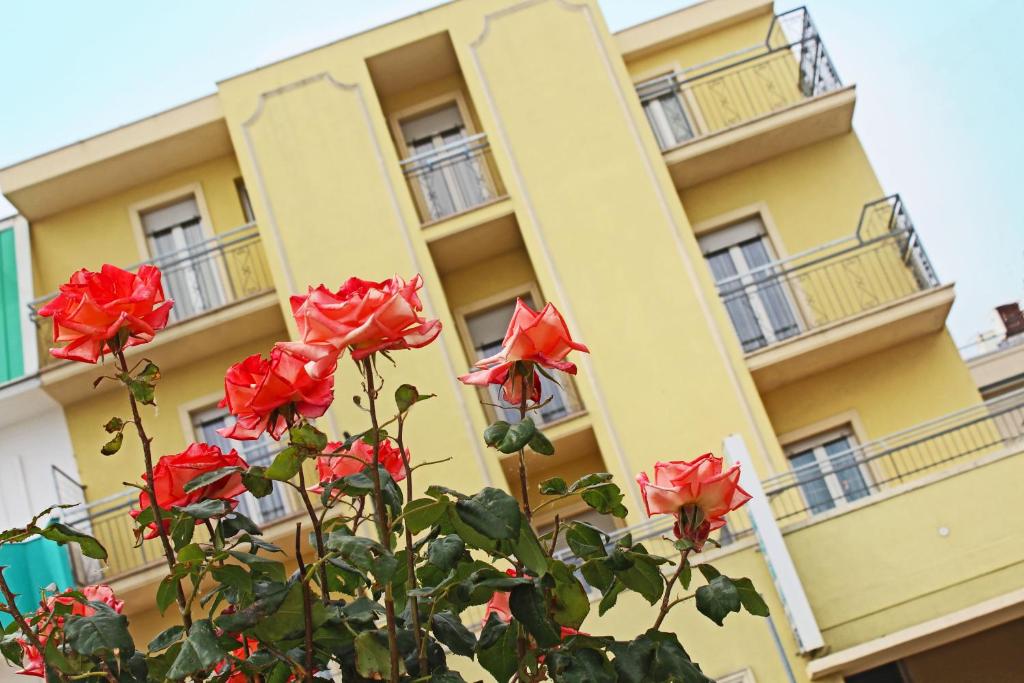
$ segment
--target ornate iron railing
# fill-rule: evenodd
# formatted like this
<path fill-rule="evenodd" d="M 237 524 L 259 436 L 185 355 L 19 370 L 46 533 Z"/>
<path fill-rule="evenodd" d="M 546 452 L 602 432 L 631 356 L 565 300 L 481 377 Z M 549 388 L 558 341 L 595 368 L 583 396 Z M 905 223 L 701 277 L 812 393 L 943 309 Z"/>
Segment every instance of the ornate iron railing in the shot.
<path fill-rule="evenodd" d="M 416 204 L 421 222 L 425 224 L 467 211 L 492 201 L 505 193 L 494 164 L 486 134 L 482 133 L 459 139 L 431 150 L 412 155 L 400 162 Z"/>
<path fill-rule="evenodd" d="M 146 264 L 156 265 L 162 270 L 165 295 L 175 301 L 169 324 L 175 324 L 224 307 L 241 300 L 273 290 L 273 281 L 260 240 L 258 229 L 253 222 L 180 249 L 128 267 L 133 271 Z M 29 317 L 36 326 L 41 362 L 45 364 L 57 362 L 46 352 L 53 344 L 52 320 L 38 316 L 38 309 L 58 296 L 56 292 L 29 302 Z"/>
<path fill-rule="evenodd" d="M 939 280 L 899 196 L 893 195 L 864 205 L 855 235 L 715 282 L 745 352 L 751 352 L 798 335 L 878 308 L 939 285 Z"/>
<path fill-rule="evenodd" d="M 802 7 L 774 16 L 764 44 L 732 53 L 714 61 L 667 74 L 638 84 L 636 90 L 661 148 L 668 149 L 688 141 L 740 125 L 840 88 L 842 83 L 807 10 Z"/>
<path fill-rule="evenodd" d="M 830 454 L 825 462 L 820 459 L 763 481 L 775 517 L 781 523 L 797 521 L 838 509 L 933 473 L 960 460 L 1024 449 L 1024 389 L 935 419 L 871 442 Z"/>

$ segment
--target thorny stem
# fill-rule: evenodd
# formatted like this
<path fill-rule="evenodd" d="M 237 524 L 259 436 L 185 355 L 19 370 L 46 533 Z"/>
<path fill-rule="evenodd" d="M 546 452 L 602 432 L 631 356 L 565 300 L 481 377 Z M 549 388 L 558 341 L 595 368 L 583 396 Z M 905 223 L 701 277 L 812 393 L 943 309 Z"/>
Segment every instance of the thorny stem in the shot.
<path fill-rule="evenodd" d="M 379 472 L 380 436 L 375 404 L 377 393 L 374 380 L 374 370 L 372 356 L 368 356 L 362 360 L 368 404 L 368 411 L 370 415 L 373 439 L 373 457 L 371 470 L 374 498 L 374 514 L 380 541 L 386 548 L 391 549 L 390 529 L 383 497 Z M 390 652 L 390 683 L 399 683 L 399 653 L 397 639 L 395 608 L 390 582 L 385 582 L 385 613 Z"/>
<path fill-rule="evenodd" d="M 409 602 L 413 625 L 413 629 L 416 650 L 418 654 L 419 676 L 426 676 L 429 672 L 425 648 L 422 647 L 422 643 L 425 639 L 425 634 L 421 632 L 421 625 L 417 597 L 409 596 Z M 406 490 L 406 501 L 412 501 L 414 494 L 412 469 L 410 465 L 409 458 L 404 446 L 404 417 L 400 415 L 398 420 L 397 445 L 405 468 Z M 404 523 L 404 531 L 406 548 L 408 579 L 410 589 L 415 589 L 417 585 L 415 570 L 416 561 L 413 548 L 413 536 L 408 523 Z"/>
<path fill-rule="evenodd" d="M 532 524 L 532 513 L 529 498 L 529 492 L 525 449 L 520 449 L 518 453 L 519 473 L 523 511 L 528 524 Z M 526 654 L 530 643 L 521 630 L 517 639 L 517 652 L 519 664 L 518 671 L 519 680 L 527 681 L 528 677 L 524 669 Z M 519 379 L 521 383 L 521 395 L 519 407 L 520 422 L 525 419 L 528 409 L 529 390 L 527 386 L 532 386 L 532 382 L 527 382 L 533 378 L 519 375 Z M 521 563 L 517 563 L 517 574 L 523 577 L 524 571 Z M 516 374 L 512 376 L 513 387 L 519 368 L 514 366 L 512 372 Z"/>
<path fill-rule="evenodd" d="M 176 556 L 163 521 L 163 516 L 154 492 L 154 469 L 151 445 L 152 440 L 146 433 L 135 397 L 129 387 L 128 396 L 133 416 L 133 421 L 142 447 L 146 472 L 146 484 L 145 491 L 148 495 L 153 514 L 154 520 L 169 570 L 173 573 L 176 562 Z M 190 631 L 192 624 L 191 615 L 188 611 L 186 597 L 180 580 L 176 580 L 176 598 L 186 631 Z M 113 352 L 119 368 L 126 378 L 128 375 L 128 366 L 122 349 L 118 349 Z"/>
<path fill-rule="evenodd" d="M 313 671 L 313 634 L 312 611 L 312 600 L 309 582 L 302 582 L 303 612 L 304 617 L 305 663 L 304 680 L 310 683 L 314 682 Z M 296 522 L 295 554 L 300 576 L 305 574 L 305 564 L 302 558 L 301 547 L 301 522 Z"/>
<path fill-rule="evenodd" d="M 6 602 L 3 610 L 10 615 L 17 624 L 19 628 L 32 645 L 41 655 L 44 651 L 44 647 L 37 635 L 29 625 L 17 606 L 15 600 L 15 596 L 3 576 L 3 571 L 8 568 L 5 566 L 0 566 L 0 589 Z"/>
<path fill-rule="evenodd" d="M 667 583 L 658 616 L 652 628 L 658 630 L 673 605 L 678 604 L 681 600 L 671 601 L 671 589 L 679 578 L 687 565 L 688 556 L 692 549 L 688 549 L 681 551 L 679 565 Z"/>
<path fill-rule="evenodd" d="M 324 543 L 322 529 L 322 520 L 317 515 L 308 495 L 305 479 L 304 468 L 300 466 L 298 474 L 299 482 L 298 491 L 312 524 L 313 528 L 318 559 L 323 559 L 326 553 Z M 326 566 L 320 562 L 319 569 L 319 579 L 321 586 L 322 599 L 325 605 L 329 599 Z"/>
<path fill-rule="evenodd" d="M 560 529 L 560 516 L 556 513 L 554 520 L 554 526 L 548 554 L 552 558 L 555 550 Z"/>

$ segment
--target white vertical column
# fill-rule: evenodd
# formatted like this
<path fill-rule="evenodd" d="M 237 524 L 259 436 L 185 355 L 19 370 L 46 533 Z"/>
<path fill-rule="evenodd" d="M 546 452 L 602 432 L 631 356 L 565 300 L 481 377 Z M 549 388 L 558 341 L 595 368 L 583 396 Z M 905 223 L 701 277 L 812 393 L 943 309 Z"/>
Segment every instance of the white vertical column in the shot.
<path fill-rule="evenodd" d="M 31 375 L 38 371 L 39 367 L 38 348 L 35 325 L 29 321 L 27 304 L 34 298 L 33 276 L 29 226 L 27 219 L 20 215 L 15 217 L 13 225 L 20 311 L 19 317 L 22 340 L 22 350 L 25 375 Z"/>
<path fill-rule="evenodd" d="M 802 584 L 758 476 L 742 436 L 733 433 L 724 440 L 724 451 L 729 460 L 741 465 L 740 484 L 753 498 L 745 505 L 751 522 L 789 621 L 794 631 L 801 652 L 813 651 L 823 646 L 824 641 Z"/>

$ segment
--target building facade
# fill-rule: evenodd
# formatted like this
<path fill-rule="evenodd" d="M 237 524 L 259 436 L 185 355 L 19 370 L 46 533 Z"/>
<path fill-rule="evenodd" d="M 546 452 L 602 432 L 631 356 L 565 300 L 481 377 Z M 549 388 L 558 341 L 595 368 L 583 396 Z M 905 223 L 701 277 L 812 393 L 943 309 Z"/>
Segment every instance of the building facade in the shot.
<path fill-rule="evenodd" d="M 625 488 L 629 531 L 657 546 L 669 526 L 645 519 L 633 476 L 659 459 L 685 459 L 713 450 L 746 463 L 746 484 L 761 491 L 761 505 L 734 514 L 712 559 L 732 576 L 750 576 L 770 602 L 772 619 L 732 618 L 727 633 L 680 610 L 667 621 L 708 674 L 729 681 L 922 681 L 960 666 L 1012 666 L 1024 611 L 1024 521 L 1012 505 L 1014 482 L 1024 475 L 1024 396 L 1012 392 L 985 402 L 944 326 L 955 292 L 934 272 L 903 198 L 882 188 L 851 125 L 857 89 L 841 80 L 816 27 L 803 9 L 780 13 L 766 0 L 710 0 L 613 34 L 595 2 L 580 0 L 482 0 L 450 3 L 222 81 L 215 94 L 0 170 L 0 188 L 30 223 L 34 305 L 43 304 L 77 268 L 156 263 L 176 304 L 171 324 L 144 352 L 162 367 L 158 412 L 146 416 L 160 453 L 177 453 L 194 439 L 215 440 L 224 369 L 294 333 L 287 298 L 312 283 L 336 287 L 347 277 L 423 273 L 426 308 L 446 329 L 438 343 L 400 359 L 401 379 L 438 395 L 410 436 L 415 454 L 451 454 L 453 462 L 425 471 L 420 484 L 509 487 L 513 464 L 484 449 L 479 436 L 494 414 L 486 396 L 454 379 L 499 343 L 514 297 L 555 302 L 591 353 L 542 414 L 558 453 L 531 459 L 531 479 L 607 470 Z M 105 420 L 124 411 L 123 395 L 92 383 L 97 369 L 47 358 L 48 324 L 37 319 L 41 390 L 63 408 L 87 505 L 67 520 L 100 535 L 112 553 L 107 566 L 75 565 L 80 580 L 106 579 L 128 601 L 129 617 L 143 639 L 162 628 L 151 599 L 161 572 L 153 547 L 132 548 L 127 511 L 135 503 L 122 484 L 141 460 L 129 444 L 113 459 L 100 455 Z M 620 607 L 584 625 L 591 634 L 643 632 L 650 610 L 622 599 Z M 253 516 L 283 531 L 298 514 L 293 501 L 283 496 L 242 503 Z M 333 437 L 363 419 L 354 405 L 339 399 L 322 422 Z M 254 465 L 270 459 L 277 444 L 260 440 L 242 453 Z M 338 397 L 358 393 L 358 372 L 341 368 Z M 562 518 L 586 512 L 563 507 Z"/>

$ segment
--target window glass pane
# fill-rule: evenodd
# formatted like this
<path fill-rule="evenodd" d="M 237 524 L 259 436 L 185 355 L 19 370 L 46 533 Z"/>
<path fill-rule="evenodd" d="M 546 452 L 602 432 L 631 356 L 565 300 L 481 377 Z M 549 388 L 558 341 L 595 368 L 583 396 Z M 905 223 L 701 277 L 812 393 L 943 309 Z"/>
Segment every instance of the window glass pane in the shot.
<path fill-rule="evenodd" d="M 454 181 L 455 193 L 459 198 L 459 209 L 464 210 L 481 204 L 489 198 L 489 192 L 484 177 L 480 157 L 472 154 L 467 147 L 463 146 L 464 150 L 447 159 L 443 163 L 447 166 Z M 464 138 L 464 132 L 460 129 L 443 134 L 442 139 L 445 145 L 457 143 Z M 456 153 L 452 150 L 445 152 L 446 155 Z"/>
<path fill-rule="evenodd" d="M 670 93 L 661 96 L 658 100 L 665 118 L 668 124 L 674 139 L 672 144 L 678 144 L 692 138 L 693 134 L 679 98 L 675 93 Z"/>
<path fill-rule="evenodd" d="M 749 298 L 740 281 L 736 280 L 731 283 L 719 287 L 719 292 L 745 352 L 750 352 L 768 344 Z M 737 269 L 728 250 L 707 254 L 706 259 L 717 283 L 737 275 Z"/>
<path fill-rule="evenodd" d="M 823 446 L 832 464 L 832 468 L 839 483 L 846 501 L 853 501 L 869 495 L 869 489 L 855 455 L 851 450 L 850 440 L 845 436 L 827 443 Z"/>
<path fill-rule="evenodd" d="M 775 269 L 765 269 L 753 274 L 753 280 L 759 283 L 755 290 L 765 309 L 776 340 L 781 340 L 799 334 L 799 327 L 783 287 L 775 276 Z M 751 270 L 764 266 L 772 262 L 772 258 L 762 237 L 740 244 L 743 257 Z"/>
<path fill-rule="evenodd" d="M 835 505 L 812 449 L 790 455 L 791 466 L 796 473 L 797 480 L 812 514 L 816 514 L 834 508 Z"/>

